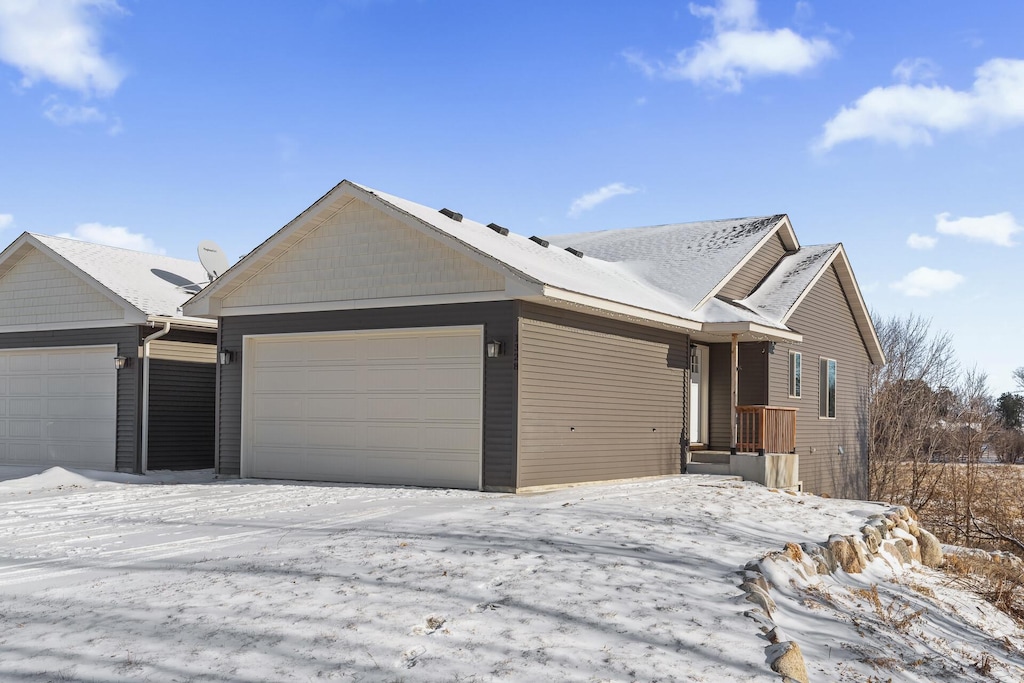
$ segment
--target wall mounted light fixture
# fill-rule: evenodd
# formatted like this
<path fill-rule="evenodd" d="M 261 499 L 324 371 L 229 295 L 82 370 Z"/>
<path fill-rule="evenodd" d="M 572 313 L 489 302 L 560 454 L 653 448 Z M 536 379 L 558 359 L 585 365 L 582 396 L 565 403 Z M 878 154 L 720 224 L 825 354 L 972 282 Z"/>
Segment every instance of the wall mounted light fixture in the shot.
<path fill-rule="evenodd" d="M 503 342 L 494 340 L 486 343 L 486 356 L 489 358 L 495 358 L 504 355 L 504 346 Z"/>
<path fill-rule="evenodd" d="M 131 367 L 131 358 L 124 356 L 119 356 L 114 357 L 114 366 L 116 370 L 119 370 Z"/>
<path fill-rule="evenodd" d="M 226 350 L 220 350 L 218 358 L 220 365 L 228 365 L 232 363 L 234 359 L 234 355 L 232 351 Z"/>

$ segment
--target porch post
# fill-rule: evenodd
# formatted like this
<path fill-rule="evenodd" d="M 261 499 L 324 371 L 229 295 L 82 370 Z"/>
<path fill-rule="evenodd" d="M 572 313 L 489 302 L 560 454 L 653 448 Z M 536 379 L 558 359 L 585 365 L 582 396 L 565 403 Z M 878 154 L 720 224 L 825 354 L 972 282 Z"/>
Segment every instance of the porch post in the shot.
<path fill-rule="evenodd" d="M 730 450 L 731 454 L 737 454 L 737 415 L 738 393 L 738 334 L 734 333 L 731 336 L 731 363 L 730 367 L 731 383 L 731 399 L 730 403 L 731 423 L 731 446 Z"/>

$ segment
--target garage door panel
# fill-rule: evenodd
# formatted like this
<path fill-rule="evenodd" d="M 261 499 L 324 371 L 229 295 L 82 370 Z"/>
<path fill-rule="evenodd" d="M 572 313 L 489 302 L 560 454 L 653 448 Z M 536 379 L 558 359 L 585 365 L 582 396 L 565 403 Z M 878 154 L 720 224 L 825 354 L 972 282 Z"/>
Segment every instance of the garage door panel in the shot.
<path fill-rule="evenodd" d="M 38 438 L 42 436 L 42 423 L 38 420 L 8 420 L 8 436 L 12 438 Z"/>
<path fill-rule="evenodd" d="M 15 376 L 9 379 L 9 396 L 40 396 L 43 392 L 43 378 L 38 376 L 24 377 Z"/>
<path fill-rule="evenodd" d="M 418 361 L 420 357 L 420 351 L 423 341 L 418 337 L 383 337 L 374 339 L 373 343 L 366 345 L 365 358 L 370 361 L 379 360 L 407 360 Z"/>
<path fill-rule="evenodd" d="M 316 340 L 306 343 L 304 347 L 305 359 L 313 363 L 323 363 L 334 364 L 353 363 L 359 361 L 359 345 L 355 339 L 332 339 L 330 340 Z"/>
<path fill-rule="evenodd" d="M 305 391 L 320 392 L 351 391 L 358 378 L 358 370 L 347 368 L 342 368 L 324 367 L 326 368 L 309 369 L 305 370 L 302 375 Z"/>
<path fill-rule="evenodd" d="M 480 411 L 480 400 L 477 396 L 467 397 L 435 396 L 429 397 L 423 402 L 423 418 L 427 420 L 465 420 L 467 416 L 477 416 Z"/>
<path fill-rule="evenodd" d="M 41 371 L 43 367 L 42 356 L 37 353 L 20 353 L 9 358 L 9 369 L 12 374 L 17 373 L 35 373 Z"/>
<path fill-rule="evenodd" d="M 370 395 L 365 400 L 367 411 L 367 421 L 404 421 L 420 419 L 422 413 L 421 408 L 422 399 L 418 397 L 411 397 L 398 394 L 391 396 Z"/>
<path fill-rule="evenodd" d="M 251 338 L 246 356 L 245 473 L 249 476 L 373 483 L 478 488 L 480 474 L 482 382 L 482 333 L 478 330 L 435 328 L 421 331 L 329 333 L 284 339 Z"/>
<path fill-rule="evenodd" d="M 479 368 L 473 367 L 459 366 L 455 367 L 435 367 L 424 369 L 424 382 L 434 391 L 475 391 L 479 388 L 481 381 Z"/>
<path fill-rule="evenodd" d="M 16 399 L 10 399 L 9 403 L 10 415 L 13 417 L 37 417 L 41 415 L 43 401 L 37 398 L 32 399 L 20 398 Z"/>
<path fill-rule="evenodd" d="M 345 419 L 356 420 L 365 418 L 365 410 L 361 398 L 354 395 L 346 396 L 311 396 L 305 400 L 304 415 L 310 419 Z M 303 406 L 299 403 L 298 409 L 303 411 Z"/>
<path fill-rule="evenodd" d="M 50 398 L 45 401 L 46 415 L 53 418 L 103 418 L 113 415 L 116 407 L 116 401 L 112 398 L 77 397 L 73 398 Z"/>
<path fill-rule="evenodd" d="M 423 346 L 423 353 L 425 358 L 432 359 L 464 358 L 479 355 L 482 351 L 480 337 L 439 335 L 426 340 Z"/>
<path fill-rule="evenodd" d="M 388 391 L 403 392 L 418 391 L 421 385 L 421 372 L 418 366 L 399 366 L 397 367 L 369 367 L 366 371 L 366 390 L 377 392 Z"/>
<path fill-rule="evenodd" d="M 74 375 L 51 375 L 46 378 L 46 392 L 48 396 L 61 395 L 66 395 L 77 396 L 83 394 L 83 377 Z"/>

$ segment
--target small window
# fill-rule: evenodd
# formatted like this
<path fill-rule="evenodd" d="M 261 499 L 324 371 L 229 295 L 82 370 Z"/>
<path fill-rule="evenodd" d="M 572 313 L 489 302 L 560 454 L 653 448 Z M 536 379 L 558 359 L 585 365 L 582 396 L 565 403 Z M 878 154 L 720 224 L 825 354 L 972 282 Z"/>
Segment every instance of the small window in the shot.
<path fill-rule="evenodd" d="M 822 358 L 820 362 L 819 391 L 819 416 L 822 418 L 836 418 L 836 399 L 837 365 L 835 360 Z"/>
<path fill-rule="evenodd" d="M 800 352 L 790 352 L 789 361 L 790 372 L 789 391 L 789 396 L 793 398 L 801 398 L 801 380 L 802 374 L 801 365 L 802 357 Z"/>

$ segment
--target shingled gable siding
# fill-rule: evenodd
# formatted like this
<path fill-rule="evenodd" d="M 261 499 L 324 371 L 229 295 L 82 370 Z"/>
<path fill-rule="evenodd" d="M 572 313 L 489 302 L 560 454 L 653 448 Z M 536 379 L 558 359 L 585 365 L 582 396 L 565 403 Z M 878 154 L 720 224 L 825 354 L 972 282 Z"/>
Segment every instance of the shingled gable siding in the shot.
<path fill-rule="evenodd" d="M 134 326 L 10 333 L 0 333 L 0 349 L 82 346 L 117 344 L 117 354 L 132 359 L 131 366 L 117 372 L 116 460 L 116 470 L 124 472 L 136 472 L 138 467 L 137 459 L 140 423 L 139 404 L 138 400 L 141 376 L 139 372 L 137 332 Z"/>
<path fill-rule="evenodd" d="M 214 460 L 216 362 L 216 331 L 205 333 L 175 330 L 168 335 L 151 343 L 151 367 L 148 467 L 153 470 L 164 469 L 178 470 L 213 468 Z M 143 336 L 153 331 L 143 327 Z"/>
<path fill-rule="evenodd" d="M 787 252 L 781 238 L 777 233 L 761 247 L 729 282 L 720 290 L 719 294 L 731 300 L 737 300 L 745 298 L 764 278 Z"/>
<path fill-rule="evenodd" d="M 484 358 L 483 473 L 483 489 L 488 490 L 512 490 L 515 485 L 515 372 L 514 367 L 515 301 L 323 312 L 227 317 L 221 319 L 221 348 L 234 352 L 235 358 L 231 364 L 219 367 L 218 391 L 220 396 L 217 441 L 217 470 L 220 475 L 238 476 L 240 471 L 242 375 L 242 339 L 245 335 L 320 332 L 470 325 L 484 325 L 484 339 L 502 341 L 508 351 L 498 358 Z"/>
<path fill-rule="evenodd" d="M 679 473 L 684 444 L 689 364 L 689 340 L 686 335 L 525 303 L 521 307 L 518 353 L 519 367 L 519 488 Z"/>
<path fill-rule="evenodd" d="M 353 200 L 283 253 L 264 257 L 273 260 L 259 267 L 253 276 L 224 295 L 223 307 L 273 305 L 345 301 L 414 296 L 503 291 L 506 285 L 503 275 L 479 263 L 362 201 Z"/>
<path fill-rule="evenodd" d="M 869 385 L 870 360 L 834 267 L 829 267 L 786 324 L 804 336 L 801 344 L 778 344 L 776 353 L 770 357 L 770 402 L 774 405 L 797 407 L 797 447 L 801 480 L 806 491 L 846 497 L 859 497 L 867 494 L 867 401 Z M 818 400 L 820 357 L 837 360 L 836 419 L 819 419 Z M 802 398 L 789 398 L 789 350 L 799 351 L 802 355 Z M 837 453 L 841 446 L 845 454 Z"/>

